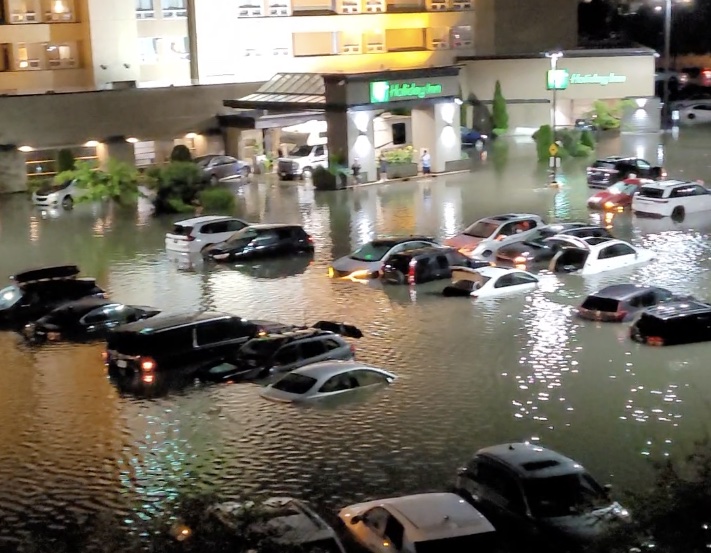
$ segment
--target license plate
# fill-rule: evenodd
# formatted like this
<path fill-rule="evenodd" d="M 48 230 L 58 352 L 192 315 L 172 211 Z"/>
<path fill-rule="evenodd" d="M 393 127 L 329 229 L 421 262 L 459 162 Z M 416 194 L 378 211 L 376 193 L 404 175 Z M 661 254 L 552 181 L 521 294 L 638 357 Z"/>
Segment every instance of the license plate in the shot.
<path fill-rule="evenodd" d="M 120 368 L 126 368 L 127 366 L 127 361 L 123 360 L 117 360 L 116 365 Z"/>

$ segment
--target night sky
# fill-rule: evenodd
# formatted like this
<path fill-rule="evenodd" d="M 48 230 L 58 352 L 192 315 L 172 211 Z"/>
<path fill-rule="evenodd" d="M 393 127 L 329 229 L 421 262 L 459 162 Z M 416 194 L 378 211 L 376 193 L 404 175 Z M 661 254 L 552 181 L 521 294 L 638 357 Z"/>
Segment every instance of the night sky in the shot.
<path fill-rule="evenodd" d="M 663 33 L 664 11 L 655 11 L 655 7 L 663 7 L 664 3 L 660 0 L 634 0 L 627 2 L 612 0 L 593 0 L 579 3 L 579 27 L 581 46 L 586 47 L 604 46 L 621 47 L 640 44 L 654 48 L 659 52 L 663 52 Z M 672 54 L 704 54 L 711 53 L 711 0 L 694 0 L 690 5 L 678 5 L 673 8 L 673 21 L 671 47 Z M 681 28 L 684 32 L 676 32 Z"/>

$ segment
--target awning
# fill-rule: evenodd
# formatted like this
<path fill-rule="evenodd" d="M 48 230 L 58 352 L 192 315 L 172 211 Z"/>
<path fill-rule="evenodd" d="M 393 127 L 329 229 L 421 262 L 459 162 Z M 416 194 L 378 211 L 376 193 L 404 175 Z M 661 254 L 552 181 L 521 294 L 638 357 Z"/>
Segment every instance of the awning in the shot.
<path fill-rule="evenodd" d="M 325 88 L 323 76 L 319 74 L 309 73 L 279 73 L 261 86 L 256 92 L 239 99 L 223 101 L 224 106 L 239 109 L 251 109 L 291 111 L 295 109 L 299 110 L 320 109 L 325 109 Z"/>

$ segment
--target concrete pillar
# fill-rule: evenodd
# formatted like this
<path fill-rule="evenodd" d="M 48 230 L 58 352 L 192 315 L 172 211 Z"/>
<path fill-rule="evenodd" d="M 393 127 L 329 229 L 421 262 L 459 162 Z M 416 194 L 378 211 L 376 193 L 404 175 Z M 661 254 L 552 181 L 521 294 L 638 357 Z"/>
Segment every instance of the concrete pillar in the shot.
<path fill-rule="evenodd" d="M 374 181 L 376 177 L 376 160 L 374 146 L 374 130 L 373 121 L 375 117 L 375 111 L 326 111 L 328 148 L 329 156 L 342 156 L 348 167 L 352 166 L 357 158 L 361 168 L 361 172 L 365 173 L 368 181 Z"/>
<path fill-rule="evenodd" d="M 431 158 L 431 169 L 433 173 L 445 172 L 446 161 L 453 161 L 462 159 L 460 125 L 461 110 L 459 105 L 452 101 L 412 109 L 412 142 L 418 162 L 424 148 L 429 151 Z"/>
<path fill-rule="evenodd" d="M 0 146 L 0 193 L 9 193 L 22 192 L 27 190 L 27 173 L 24 155 L 14 147 L 8 146 Z"/>
<path fill-rule="evenodd" d="M 169 162 L 171 153 L 174 146 L 174 140 L 154 140 L 154 144 L 155 164 L 164 164 Z"/>
<path fill-rule="evenodd" d="M 196 85 L 200 84 L 199 55 L 198 50 L 197 27 L 196 17 L 197 19 L 195 0 L 187 0 L 186 4 L 188 15 L 188 32 L 190 59 L 190 72 L 191 84 Z"/>
<path fill-rule="evenodd" d="M 224 130 L 225 150 L 225 154 L 234 157 L 240 158 L 240 144 L 242 141 L 242 129 L 231 127 L 226 127 Z"/>
<path fill-rule="evenodd" d="M 265 142 L 265 154 L 271 153 L 275 156 L 280 156 L 281 132 L 281 128 L 272 128 L 265 130 L 264 134 Z"/>
<path fill-rule="evenodd" d="M 99 162 L 99 166 L 102 168 L 106 168 L 109 159 L 112 159 L 126 163 L 131 166 L 135 166 L 135 152 L 133 144 L 122 140 L 117 140 L 99 144 L 97 148 L 97 155 Z"/>

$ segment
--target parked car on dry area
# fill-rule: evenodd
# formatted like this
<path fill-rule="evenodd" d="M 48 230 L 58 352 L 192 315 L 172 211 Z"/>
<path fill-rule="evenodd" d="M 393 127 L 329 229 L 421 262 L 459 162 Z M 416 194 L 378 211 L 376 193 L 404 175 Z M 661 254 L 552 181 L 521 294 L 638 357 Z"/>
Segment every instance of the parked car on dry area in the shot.
<path fill-rule="evenodd" d="M 467 257 L 454 248 L 442 247 L 437 246 L 419 249 L 391 255 L 381 271 L 381 279 L 385 282 L 391 284 L 404 284 L 413 285 L 441 279 L 451 278 L 453 269 L 459 267 L 477 268 L 490 265 L 484 261 L 476 261 Z"/>
<path fill-rule="evenodd" d="M 397 377 L 393 373 L 354 361 L 327 361 L 313 364 L 294 370 L 261 391 L 262 397 L 275 401 L 292 403 L 327 399 L 353 392 L 384 386 L 393 382 Z"/>
<path fill-rule="evenodd" d="M 408 496 L 374 500 L 345 507 L 338 514 L 348 532 L 361 547 L 373 553 L 497 553 L 499 541 L 495 528 L 476 508 L 454 493 L 427 493 Z"/>
<path fill-rule="evenodd" d="M 629 513 L 610 497 L 608 488 L 602 486 L 577 462 L 551 450 L 528 443 L 510 443 L 480 449 L 468 464 L 459 470 L 455 487 L 462 496 L 473 503 L 492 522 L 499 532 L 519 535 L 530 551 L 548 551 L 547 545 L 567 550 L 571 547 L 589 544 L 604 536 L 617 524 L 629 520 Z"/>
<path fill-rule="evenodd" d="M 124 305 L 113 300 L 97 297 L 88 297 L 66 303 L 55 309 L 48 314 L 25 326 L 23 333 L 28 340 L 36 342 L 44 341 L 75 340 L 83 340 L 103 338 L 109 330 L 124 324 L 150 318 L 160 313 L 158 309 L 146 306 Z"/>
<path fill-rule="evenodd" d="M 41 188 L 32 193 L 32 200 L 35 205 L 42 207 L 55 207 L 60 206 L 67 210 L 72 209 L 76 201 L 86 194 L 86 189 L 81 187 L 75 180 L 69 180 L 63 183 L 55 183 Z"/>
<path fill-rule="evenodd" d="M 633 341 L 654 346 L 661 346 L 685 344 L 700 342 L 711 341 L 711 305 L 695 300 L 680 301 L 665 303 L 646 310 L 635 320 L 630 329 L 630 336 Z"/>
<path fill-rule="evenodd" d="M 489 266 L 477 269 L 455 268 L 452 277 L 453 283 L 445 288 L 442 293 L 446 297 L 457 297 L 468 296 L 484 299 L 531 291 L 537 288 L 539 284 L 538 278 L 528 272 L 517 269 L 509 269 Z"/>
<path fill-rule="evenodd" d="M 62 304 L 85 297 L 104 297 L 104 291 L 96 285 L 96 280 L 92 278 L 77 278 L 81 270 L 75 265 L 63 265 L 23 271 L 11 277 L 12 284 L 0 290 L 0 325 L 20 327 L 45 315 Z"/>
<path fill-rule="evenodd" d="M 684 296 L 676 295 L 667 289 L 651 286 L 632 284 L 615 284 L 604 288 L 588 296 L 576 310 L 579 317 L 590 320 L 609 322 L 621 322 L 630 320 L 639 312 L 654 306 L 668 302 L 682 300 L 692 300 L 691 296 Z"/>
<path fill-rule="evenodd" d="M 634 157 L 609 156 L 605 158 L 596 160 L 587 170 L 587 181 L 589 186 L 607 188 L 617 182 L 632 177 L 658 179 L 666 176 L 666 172 L 660 167 L 651 165 L 648 161 Z"/>
<path fill-rule="evenodd" d="M 202 170 L 204 180 L 209 182 L 214 185 L 224 179 L 240 177 L 245 178 L 249 176 L 251 172 L 251 167 L 247 162 L 239 160 L 230 156 L 215 154 L 206 155 L 197 157 L 192 161 Z"/>
<path fill-rule="evenodd" d="M 545 224 L 538 215 L 517 213 L 510 213 L 481 219 L 468 227 L 462 232 L 446 240 L 445 245 L 457 248 L 465 255 L 474 258 L 491 259 L 501 247 L 520 241 L 523 241 L 534 235 L 537 229 Z"/>
<path fill-rule="evenodd" d="M 608 211 L 612 210 L 620 211 L 632 205 L 633 198 L 638 192 L 641 186 L 655 182 L 651 179 L 635 178 L 629 178 L 618 182 L 602 191 L 596 193 L 589 198 L 587 203 L 588 209 Z"/>
<path fill-rule="evenodd" d="M 203 251 L 206 257 L 215 261 L 222 262 L 295 255 L 314 251 L 313 239 L 300 225 L 280 224 L 260 224 L 248 226 L 235 233 L 226 240 Z"/>
<path fill-rule="evenodd" d="M 249 223 L 237 218 L 224 216 L 202 216 L 175 222 L 171 232 L 166 233 L 165 246 L 167 251 L 185 254 L 195 254 L 221 243 L 249 225 Z"/>
<path fill-rule="evenodd" d="M 650 250 L 636 247 L 624 241 L 602 237 L 598 238 L 592 238 L 576 239 L 577 246 L 564 247 L 550 260 L 549 268 L 552 272 L 573 273 L 584 275 L 593 274 L 630 267 L 650 262 L 657 256 Z"/>
<path fill-rule="evenodd" d="M 686 214 L 707 211 L 711 211 L 711 191 L 700 182 L 673 180 L 664 180 L 643 185 L 633 199 L 632 204 L 632 209 L 635 214 L 662 217 L 672 217 L 681 220 Z"/>

